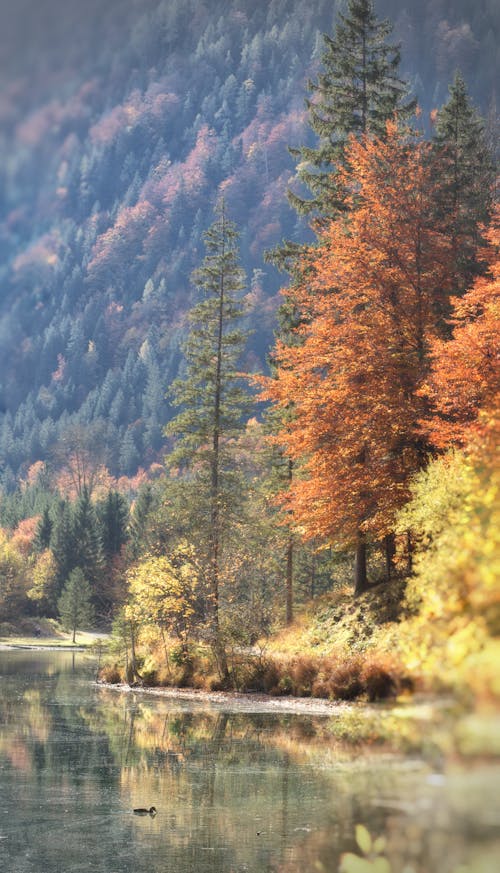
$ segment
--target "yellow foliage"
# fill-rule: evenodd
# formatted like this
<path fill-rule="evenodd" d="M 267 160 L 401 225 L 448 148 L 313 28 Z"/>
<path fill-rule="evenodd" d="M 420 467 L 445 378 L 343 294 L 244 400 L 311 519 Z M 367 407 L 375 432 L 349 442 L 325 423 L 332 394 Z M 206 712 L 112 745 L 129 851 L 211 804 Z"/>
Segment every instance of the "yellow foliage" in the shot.
<path fill-rule="evenodd" d="M 130 597 L 126 609 L 126 617 L 141 624 L 153 623 L 168 629 L 183 641 L 187 641 L 196 611 L 196 604 L 199 576 L 192 549 L 187 545 L 181 545 L 169 556 L 147 556 L 128 570 L 127 575 Z"/>
<path fill-rule="evenodd" d="M 409 669 L 418 669 L 427 677 L 443 676 L 444 681 L 459 682 L 471 676 L 470 663 L 477 663 L 478 655 L 491 647 L 493 639 L 500 631 L 500 471 L 493 452 L 451 451 L 446 455 L 433 461 L 416 478 L 413 488 L 413 498 L 399 515 L 398 532 L 410 530 L 416 545 L 414 560 L 414 574 L 408 585 L 407 601 L 415 616 L 404 624 L 392 638 Z M 494 683 L 488 684 L 491 695 L 498 693 Z"/>

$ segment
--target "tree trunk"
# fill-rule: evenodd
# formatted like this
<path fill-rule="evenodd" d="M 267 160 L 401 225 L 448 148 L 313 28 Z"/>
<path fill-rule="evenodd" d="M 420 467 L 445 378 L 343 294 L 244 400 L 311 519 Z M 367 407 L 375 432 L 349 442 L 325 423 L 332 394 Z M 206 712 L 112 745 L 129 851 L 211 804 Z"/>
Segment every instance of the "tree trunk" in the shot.
<path fill-rule="evenodd" d="M 366 554 L 366 541 L 364 535 L 360 532 L 358 532 L 355 555 L 354 576 L 355 583 L 354 594 L 358 595 L 365 592 L 368 588 L 367 577 Z"/>
<path fill-rule="evenodd" d="M 286 556 L 286 625 L 290 625 L 293 621 L 293 554 L 294 544 L 292 535 L 290 535 L 288 540 Z"/>
<path fill-rule="evenodd" d="M 390 581 L 393 575 L 394 568 L 394 564 L 393 560 L 395 555 L 395 539 L 394 534 L 391 533 L 386 535 L 384 539 L 385 554 L 386 570 L 386 580 Z"/>
<path fill-rule="evenodd" d="M 411 533 L 408 529 L 407 534 L 407 570 L 408 574 L 411 574 L 413 570 L 413 547 Z"/>

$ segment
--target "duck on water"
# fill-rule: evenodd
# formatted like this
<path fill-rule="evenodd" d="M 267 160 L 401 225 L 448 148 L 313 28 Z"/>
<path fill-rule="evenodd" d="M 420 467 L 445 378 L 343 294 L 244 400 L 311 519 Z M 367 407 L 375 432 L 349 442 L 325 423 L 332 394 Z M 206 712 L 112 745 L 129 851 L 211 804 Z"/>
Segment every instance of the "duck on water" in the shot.
<path fill-rule="evenodd" d="M 136 815 L 149 815 L 153 817 L 156 815 L 157 811 L 155 807 L 151 806 L 150 808 L 134 808 L 132 812 Z"/>

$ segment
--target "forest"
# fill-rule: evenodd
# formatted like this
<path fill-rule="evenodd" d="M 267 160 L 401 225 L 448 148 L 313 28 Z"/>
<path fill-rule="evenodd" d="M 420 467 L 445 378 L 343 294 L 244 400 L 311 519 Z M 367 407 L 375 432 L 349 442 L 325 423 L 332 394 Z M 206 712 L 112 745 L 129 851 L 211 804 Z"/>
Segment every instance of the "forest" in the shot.
<path fill-rule="evenodd" d="M 81 628 L 112 629 L 110 656 L 102 676 L 109 681 L 249 690 L 332 698 L 381 697 L 417 687 L 458 689 L 490 699 L 500 694 L 496 672 L 500 623 L 499 319 L 496 93 L 499 11 L 495 2 L 431 2 L 271 0 L 268 4 L 147 2 L 116 4 L 70 4 L 61 18 L 54 0 L 34 33 L 20 34 L 20 12 L 4 11 L 6 86 L 1 99 L 0 314 L 0 626 L 3 633 L 46 629 L 59 620 L 76 641 Z M 15 50 L 23 38 L 23 61 Z"/>

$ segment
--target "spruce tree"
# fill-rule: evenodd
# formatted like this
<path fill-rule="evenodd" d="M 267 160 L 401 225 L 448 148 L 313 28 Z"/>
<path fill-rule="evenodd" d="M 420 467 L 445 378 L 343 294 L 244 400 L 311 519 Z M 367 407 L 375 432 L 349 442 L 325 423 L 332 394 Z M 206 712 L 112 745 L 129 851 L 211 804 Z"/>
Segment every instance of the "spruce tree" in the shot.
<path fill-rule="evenodd" d="M 76 566 L 75 532 L 71 508 L 67 501 L 62 500 L 57 508 L 51 542 L 51 547 L 56 564 L 56 570 L 57 590 L 60 592 L 64 583 L 68 578 L 70 573 Z"/>
<path fill-rule="evenodd" d="M 239 265 L 237 230 L 226 214 L 224 200 L 216 206 L 215 221 L 204 235 L 206 255 L 201 267 L 193 275 L 194 283 L 200 293 L 200 298 L 189 314 L 190 331 L 183 348 L 186 362 L 185 374 L 174 382 L 172 392 L 174 404 L 183 410 L 167 425 L 166 434 L 178 437 L 175 447 L 167 460 L 170 466 L 179 466 L 196 479 L 198 505 L 206 510 L 207 523 L 206 534 L 208 573 L 208 593 L 215 649 L 223 674 L 227 672 L 219 624 L 221 568 L 223 536 L 231 522 L 231 507 L 234 503 L 234 461 L 231 455 L 231 441 L 245 425 L 245 413 L 249 407 L 249 398 L 238 371 L 238 364 L 248 334 L 237 326 L 244 313 L 241 296 L 245 286 L 244 274 Z"/>
<path fill-rule="evenodd" d="M 75 506 L 73 519 L 74 533 L 74 566 L 80 568 L 95 591 L 103 566 L 102 545 L 99 534 L 96 513 L 90 497 L 88 490 L 85 485 Z"/>
<path fill-rule="evenodd" d="M 37 552 L 41 552 L 49 548 L 53 529 L 53 524 L 47 505 L 43 510 L 41 517 L 36 528 L 34 542 L 34 547 Z"/>
<path fill-rule="evenodd" d="M 344 150 L 349 134 L 360 135 L 368 132 L 384 137 L 386 121 L 395 117 L 408 117 L 414 109 L 414 102 L 405 100 L 408 86 L 398 75 L 400 59 L 399 46 L 388 41 L 392 31 L 391 22 L 377 20 L 372 0 L 348 0 L 346 15 L 340 13 L 333 37 L 324 34 L 325 49 L 321 58 L 322 68 L 316 82 L 309 82 L 311 97 L 306 100 L 310 126 L 318 139 L 317 146 L 289 149 L 298 161 L 297 176 L 312 192 L 312 198 L 306 200 L 289 191 L 290 202 L 298 213 L 312 215 L 320 225 L 344 210 L 343 193 L 334 172 L 343 163 Z"/>
<path fill-rule="evenodd" d="M 458 72 L 449 90 L 449 100 L 436 115 L 434 145 L 440 166 L 438 200 L 439 217 L 451 235 L 455 252 L 456 290 L 463 292 L 481 270 L 476 254 L 477 246 L 481 239 L 481 226 L 489 223 L 493 206 L 493 186 L 495 175 L 494 162 L 487 141 L 484 122 L 471 103 L 464 80 Z"/>
<path fill-rule="evenodd" d="M 129 514 L 127 502 L 119 492 L 110 489 L 105 499 L 97 503 L 97 516 L 103 555 L 108 562 L 117 554 L 128 539 L 127 527 Z"/>
<path fill-rule="evenodd" d="M 63 626 L 72 633 L 72 642 L 76 643 L 76 633 L 77 629 L 92 622 L 94 614 L 91 602 L 91 588 L 81 568 L 75 568 L 71 573 L 58 600 L 58 609 Z"/>

